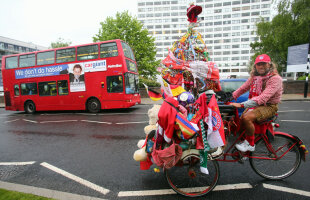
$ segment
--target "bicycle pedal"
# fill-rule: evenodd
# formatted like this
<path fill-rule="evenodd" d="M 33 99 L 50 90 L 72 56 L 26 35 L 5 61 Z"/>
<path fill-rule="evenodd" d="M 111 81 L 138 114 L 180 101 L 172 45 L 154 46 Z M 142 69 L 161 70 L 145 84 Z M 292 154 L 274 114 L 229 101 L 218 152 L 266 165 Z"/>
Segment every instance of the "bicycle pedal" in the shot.
<path fill-rule="evenodd" d="M 243 157 L 239 159 L 238 162 L 242 164 L 244 164 L 244 162 L 249 158 L 247 157 Z"/>

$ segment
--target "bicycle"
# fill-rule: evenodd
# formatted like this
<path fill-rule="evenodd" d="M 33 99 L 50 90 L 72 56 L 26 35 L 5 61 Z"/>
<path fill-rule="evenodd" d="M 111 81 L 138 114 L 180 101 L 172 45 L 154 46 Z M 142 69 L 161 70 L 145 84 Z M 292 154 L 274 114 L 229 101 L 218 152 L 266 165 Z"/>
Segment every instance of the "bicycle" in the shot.
<path fill-rule="evenodd" d="M 193 146 L 192 141 L 189 141 L 189 148 L 184 150 L 180 161 L 173 167 L 169 169 L 164 169 L 165 176 L 171 188 L 179 194 L 189 197 L 196 197 L 205 195 L 213 190 L 217 184 L 220 174 L 218 162 L 243 162 L 248 158 L 253 171 L 262 177 L 271 180 L 278 180 L 286 178 L 294 174 L 300 165 L 302 158 L 305 162 L 305 156 L 307 151 L 301 140 L 297 137 L 287 133 L 274 131 L 274 127 L 279 127 L 274 122 L 275 119 L 270 119 L 260 124 L 255 124 L 255 152 L 240 152 L 235 148 L 235 144 L 241 141 L 245 134 L 243 131 L 232 144 L 223 151 L 221 155 L 213 156 L 215 154 L 211 152 L 208 155 L 208 168 L 209 174 L 200 173 L 200 161 L 199 150 L 190 147 Z M 239 126 L 235 123 L 238 118 L 238 115 L 233 115 L 235 108 L 229 105 L 219 105 L 226 131 L 225 134 L 227 139 L 230 135 L 234 131 L 236 137 L 236 128 Z"/>

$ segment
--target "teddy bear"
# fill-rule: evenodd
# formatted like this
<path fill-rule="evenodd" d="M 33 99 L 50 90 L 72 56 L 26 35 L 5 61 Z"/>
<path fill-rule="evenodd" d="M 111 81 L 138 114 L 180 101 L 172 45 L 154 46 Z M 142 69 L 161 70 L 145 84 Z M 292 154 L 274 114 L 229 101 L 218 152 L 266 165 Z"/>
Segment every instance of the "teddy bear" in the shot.
<path fill-rule="evenodd" d="M 154 104 L 152 108 L 148 110 L 149 123 L 144 129 L 145 135 L 146 133 L 146 138 L 142 140 L 139 140 L 137 145 L 139 149 L 135 151 L 134 155 L 133 156 L 134 160 L 139 161 L 145 161 L 147 158 L 146 145 L 147 139 L 150 139 L 150 137 L 154 137 L 154 136 L 156 132 L 157 128 L 156 124 L 158 119 L 158 113 L 161 106 L 162 105 L 158 105 Z M 150 134 L 151 133 L 153 134 Z"/>

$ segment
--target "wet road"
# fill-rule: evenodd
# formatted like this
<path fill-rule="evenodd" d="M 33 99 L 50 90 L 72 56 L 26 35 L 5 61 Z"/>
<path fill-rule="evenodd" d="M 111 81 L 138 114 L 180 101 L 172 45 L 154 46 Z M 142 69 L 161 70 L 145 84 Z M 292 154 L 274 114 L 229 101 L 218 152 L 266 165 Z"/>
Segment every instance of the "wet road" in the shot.
<path fill-rule="evenodd" d="M 117 197 L 120 191 L 137 191 L 170 189 L 162 173 L 155 173 L 151 170 L 145 171 L 139 170 L 139 163 L 134 161 L 132 157 L 138 140 L 145 137 L 143 129 L 148 123 L 147 110 L 152 106 L 148 105 L 140 105 L 130 109 L 102 111 L 98 114 L 91 114 L 84 112 L 43 112 L 32 115 L 28 115 L 22 112 L 15 112 L 0 110 L 0 162 L 25 162 L 34 161 L 34 164 L 22 165 L 0 165 L 0 180 L 4 181 L 84 195 L 109 199 L 186 199 L 178 195 L 137 196 L 133 197 Z M 215 191 L 205 197 L 212 199 L 221 199 L 225 198 L 240 199 L 306 199 L 310 196 L 277 191 L 265 188 L 262 184 L 268 184 L 305 191 L 310 193 L 310 166 L 309 162 L 302 163 L 298 171 L 291 177 L 283 181 L 265 181 L 253 172 L 248 162 L 244 164 L 234 163 L 220 163 L 220 169 L 221 175 L 218 185 L 247 183 L 252 187 L 248 189 Z M 293 132 L 303 140 L 309 148 L 310 140 L 309 134 L 310 124 L 310 102 L 283 102 L 280 107 L 280 131 Z M 81 179 L 80 182 L 76 179 L 66 176 L 60 172 L 66 172 Z M 53 166 L 60 171 L 53 169 L 47 166 Z M 90 183 L 95 184 L 93 188 Z M 103 192 L 109 190 L 108 194 Z M 297 120 L 306 122 L 291 121 Z"/>

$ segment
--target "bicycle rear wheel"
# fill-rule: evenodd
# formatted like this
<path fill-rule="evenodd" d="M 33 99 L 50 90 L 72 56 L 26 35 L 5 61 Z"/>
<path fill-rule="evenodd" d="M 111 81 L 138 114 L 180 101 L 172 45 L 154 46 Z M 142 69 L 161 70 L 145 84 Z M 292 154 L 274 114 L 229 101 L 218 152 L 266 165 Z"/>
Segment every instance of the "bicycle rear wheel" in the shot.
<path fill-rule="evenodd" d="M 297 142 L 288 137 L 283 135 L 275 135 L 274 140 L 270 143 L 276 153 L 276 154 L 279 159 L 273 160 L 253 158 L 250 158 L 250 163 L 253 170 L 259 175 L 267 179 L 274 180 L 278 180 L 286 178 L 290 176 L 295 173 L 299 166 L 301 162 L 301 157 L 300 152 L 297 145 L 291 146 Z M 261 139 L 256 143 L 255 150 L 251 155 L 252 156 L 270 158 L 275 158 L 275 154 L 274 154 L 268 150 L 266 145 L 263 139 Z M 291 147 L 293 148 L 288 151 Z M 283 155 L 282 159 L 280 157 Z"/>
<path fill-rule="evenodd" d="M 172 189 L 179 194 L 189 197 L 195 197 L 202 196 L 213 190 L 216 185 L 219 178 L 219 168 L 218 164 L 216 160 L 208 160 L 207 169 L 208 167 L 209 174 L 205 174 L 200 171 L 200 160 L 199 155 L 195 154 L 189 154 L 182 159 L 178 164 L 170 169 L 165 169 L 165 175 L 168 182 Z"/>

